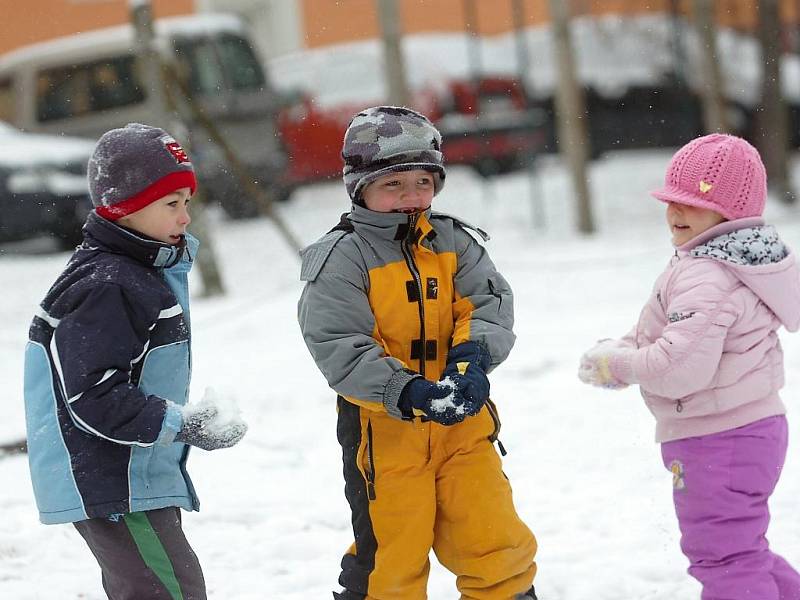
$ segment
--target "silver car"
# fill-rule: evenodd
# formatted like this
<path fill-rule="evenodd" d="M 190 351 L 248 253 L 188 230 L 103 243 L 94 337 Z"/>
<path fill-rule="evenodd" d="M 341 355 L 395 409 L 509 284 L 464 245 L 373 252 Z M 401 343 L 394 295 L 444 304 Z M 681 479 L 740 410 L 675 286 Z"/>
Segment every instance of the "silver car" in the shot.
<path fill-rule="evenodd" d="M 64 250 L 74 248 L 82 239 L 81 228 L 88 212 L 92 209 L 86 177 L 87 161 L 95 146 L 92 140 L 73 137 L 26 133 L 0 121 L 0 242 L 14 241 L 45 234 L 53 236 Z"/>

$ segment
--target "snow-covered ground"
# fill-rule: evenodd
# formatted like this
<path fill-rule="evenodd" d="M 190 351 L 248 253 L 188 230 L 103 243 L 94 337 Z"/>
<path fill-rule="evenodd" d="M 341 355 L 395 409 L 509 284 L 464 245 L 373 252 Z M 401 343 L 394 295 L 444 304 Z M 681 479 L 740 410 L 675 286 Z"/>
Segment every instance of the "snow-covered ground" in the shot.
<path fill-rule="evenodd" d="M 486 185 L 466 169 L 451 169 L 443 192 L 433 206 L 475 222 L 494 235 L 488 250 L 515 290 L 518 342 L 509 360 L 492 375 L 492 391 L 505 423 L 500 437 L 509 451 L 503 465 L 512 482 L 519 511 L 539 540 L 537 589 L 543 600 L 669 600 L 699 598 L 699 586 L 686 575 L 671 500 L 671 476 L 663 469 L 653 435 L 654 425 L 635 388 L 615 393 L 582 386 L 576 376 L 578 357 L 597 338 L 623 334 L 635 320 L 655 278 L 671 254 L 662 205 L 645 194 L 660 182 L 669 151 L 609 155 L 593 165 L 591 175 L 599 233 L 586 238 L 573 233 L 574 218 L 567 177 L 555 158 L 544 162 L 535 181 L 523 173 L 492 180 Z M 229 293 L 221 299 L 193 299 L 194 366 L 193 400 L 208 386 L 237 400 L 251 428 L 239 447 L 210 453 L 194 451 L 189 466 L 202 501 L 202 512 L 185 515 L 185 529 L 204 567 L 212 600 L 303 600 L 329 597 L 336 584 L 340 556 L 351 540 L 348 508 L 342 492 L 340 449 L 336 443 L 334 397 L 308 355 L 295 321 L 299 263 L 267 220 L 217 223 L 216 245 Z M 103 599 L 97 565 L 72 527 L 38 524 L 24 455 L 0 460 L 0 599 Z M 24 253 L 19 246 L 0 248 L 0 379 L 3 395 L 0 443 L 23 435 L 22 358 L 29 320 L 38 302 L 68 256 Z M 787 369 L 786 400 L 793 439 L 781 484 L 773 499 L 771 541 L 790 561 L 800 565 L 800 520 L 796 519 L 800 485 L 800 336 L 783 335 Z M 281 211 L 299 237 L 309 243 L 335 223 L 347 205 L 342 185 L 334 181 L 302 189 Z M 799 214 L 776 205 L 767 211 L 788 243 L 800 249 Z M 457 598 L 453 578 L 433 561 L 429 595 L 432 600 Z"/>

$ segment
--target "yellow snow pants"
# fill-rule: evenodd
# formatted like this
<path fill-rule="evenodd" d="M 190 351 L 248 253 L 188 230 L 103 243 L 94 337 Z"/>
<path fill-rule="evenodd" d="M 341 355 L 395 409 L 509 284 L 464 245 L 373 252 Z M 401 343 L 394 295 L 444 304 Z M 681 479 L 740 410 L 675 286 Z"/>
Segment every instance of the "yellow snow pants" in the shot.
<path fill-rule="evenodd" d="M 430 421 L 400 421 L 384 413 L 366 409 L 340 398 L 337 433 L 343 452 L 345 491 L 351 510 L 355 540 L 342 560 L 342 570 L 339 582 L 346 590 L 342 598 L 371 600 L 425 600 L 431 547 L 442 565 L 456 575 L 456 584 L 463 600 L 509 600 L 530 589 L 537 568 L 533 558 L 537 547 L 534 536 L 515 511 L 510 485 L 502 470 L 501 461 L 489 437 L 495 431 L 495 422 L 486 406 L 479 414 L 449 428 Z"/>

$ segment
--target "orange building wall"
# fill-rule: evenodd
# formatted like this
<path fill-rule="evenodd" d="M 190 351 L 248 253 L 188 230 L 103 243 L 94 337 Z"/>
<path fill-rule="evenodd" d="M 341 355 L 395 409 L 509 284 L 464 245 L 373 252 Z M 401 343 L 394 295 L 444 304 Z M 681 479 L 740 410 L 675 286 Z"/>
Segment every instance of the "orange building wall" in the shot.
<path fill-rule="evenodd" d="M 0 0 L 0 54 L 24 45 L 71 34 L 123 23 L 129 20 L 128 0 Z M 466 30 L 465 6 L 471 1 L 476 11 L 474 30 L 481 35 L 497 35 L 513 29 L 512 4 L 517 0 L 398 0 L 402 29 L 406 33 L 442 31 L 459 32 Z M 379 37 L 379 29 L 375 0 L 283 0 L 299 2 L 305 46 L 309 48 Z M 630 14 L 667 11 L 671 4 L 670 0 L 572 0 L 575 14 Z M 717 16 L 721 25 L 750 30 L 754 29 L 757 19 L 757 0 L 716 0 Z M 521 0 L 525 26 L 541 25 L 549 19 L 548 0 Z M 195 0 L 152 0 L 156 18 L 195 12 Z M 793 25 L 799 21 L 800 0 L 780 0 L 784 22 Z M 686 14 L 690 13 L 690 0 L 678 0 L 679 8 Z"/>
<path fill-rule="evenodd" d="M 76 33 L 129 22 L 128 0 L 0 0 L 0 54 L 28 44 Z M 194 13 L 194 0 L 153 0 L 153 10 L 155 18 Z"/>
<path fill-rule="evenodd" d="M 513 0 L 398 0 L 402 31 L 406 33 L 431 32 L 458 32 L 466 30 L 465 8 L 471 1 L 475 8 L 477 24 L 474 28 L 480 35 L 495 35 L 510 31 L 513 27 L 512 8 Z M 376 0 L 300 0 L 305 30 L 304 35 L 305 45 L 310 48 L 332 44 L 375 38 L 379 36 L 379 26 L 376 11 Z M 668 11 L 673 3 L 668 0 L 572 0 L 574 13 L 578 15 L 637 14 Z M 752 31 L 757 23 L 757 0 L 716 0 L 717 20 L 720 25 Z M 548 0 L 521 0 L 525 26 L 541 25 L 549 20 Z M 798 20 L 799 0 L 781 0 L 782 16 L 786 24 L 795 24 Z M 691 15 L 691 0 L 678 0 L 678 6 L 682 13 Z"/>

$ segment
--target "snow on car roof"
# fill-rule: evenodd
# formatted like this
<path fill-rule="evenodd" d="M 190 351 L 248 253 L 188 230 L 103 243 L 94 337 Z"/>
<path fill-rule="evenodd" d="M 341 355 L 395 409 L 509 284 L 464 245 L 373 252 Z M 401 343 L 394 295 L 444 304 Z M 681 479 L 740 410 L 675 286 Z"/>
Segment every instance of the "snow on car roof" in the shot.
<path fill-rule="evenodd" d="M 0 167 L 40 166 L 47 165 L 58 165 L 86 161 L 94 150 L 95 141 L 85 138 L 55 135 L 36 134 L 24 132 L 15 128 L 7 123 L 0 121 Z"/>
<path fill-rule="evenodd" d="M 122 45 L 126 48 L 133 48 L 135 43 L 134 32 L 131 23 L 62 37 L 22 47 L 0 56 L 0 70 L 37 60 L 45 60 L 49 57 L 58 57 L 59 61 L 63 61 L 63 56 L 75 52 L 84 52 L 88 48 L 101 48 Z M 185 36 L 197 36 L 222 32 L 240 33 L 245 29 L 242 22 L 236 15 L 221 13 L 209 13 L 157 19 L 154 23 L 157 38 L 166 39 Z"/>

